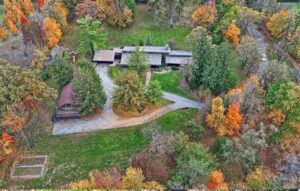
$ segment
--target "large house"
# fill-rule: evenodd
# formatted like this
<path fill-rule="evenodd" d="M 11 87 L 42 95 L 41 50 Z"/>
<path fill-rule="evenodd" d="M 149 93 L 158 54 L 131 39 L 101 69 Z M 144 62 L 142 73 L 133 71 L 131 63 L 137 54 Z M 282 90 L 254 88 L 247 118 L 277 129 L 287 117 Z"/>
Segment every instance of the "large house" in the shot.
<path fill-rule="evenodd" d="M 171 50 L 168 45 L 165 46 L 143 46 L 139 49 L 147 55 L 147 63 L 153 67 L 157 67 L 169 65 L 183 66 L 187 64 L 191 61 L 192 57 L 192 53 L 188 51 L 180 50 Z M 111 64 L 116 63 L 116 65 L 124 66 L 128 66 L 128 63 L 130 55 L 133 54 L 137 47 L 131 46 L 126 46 L 122 48 L 115 48 L 111 50 L 96 50 L 92 61 L 101 64 Z"/>

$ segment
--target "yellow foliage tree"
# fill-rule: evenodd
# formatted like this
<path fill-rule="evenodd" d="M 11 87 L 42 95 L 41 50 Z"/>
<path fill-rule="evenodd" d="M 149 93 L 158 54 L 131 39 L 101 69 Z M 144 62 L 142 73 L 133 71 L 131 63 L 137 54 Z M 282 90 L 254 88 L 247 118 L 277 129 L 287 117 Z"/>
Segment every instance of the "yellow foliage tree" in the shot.
<path fill-rule="evenodd" d="M 59 23 L 63 26 L 66 26 L 67 24 L 67 18 L 69 14 L 69 11 L 64 5 L 61 1 L 56 1 L 54 5 L 54 9 L 56 13 L 60 15 L 62 17 L 62 21 Z"/>
<path fill-rule="evenodd" d="M 47 40 L 48 40 L 48 45 L 50 49 L 60 42 L 62 35 L 61 29 L 60 28 L 60 24 L 54 19 L 47 17 L 46 19 L 45 17 L 43 24 L 43 28 L 45 32 Z"/>
<path fill-rule="evenodd" d="M 282 37 L 285 31 L 288 27 L 289 23 L 289 19 L 291 18 L 291 14 L 290 13 L 288 10 L 282 10 L 277 13 L 276 13 L 270 17 L 266 25 L 268 29 L 273 37 L 278 38 Z"/>
<path fill-rule="evenodd" d="M 112 25 L 120 27 L 126 27 L 130 24 L 131 24 L 133 20 L 132 17 L 133 17 L 132 12 L 125 3 L 119 0 L 97 0 L 97 7 L 99 10 L 103 10 L 106 15 L 107 22 Z"/>
<path fill-rule="evenodd" d="M 46 55 L 47 49 L 35 49 L 34 52 L 33 57 L 31 63 L 32 67 L 38 70 L 42 70 L 44 68 L 45 62 L 47 58 Z"/>
<path fill-rule="evenodd" d="M 8 37 L 8 35 L 5 29 L 1 27 L 0 28 L 0 40 L 6 40 Z"/>
<path fill-rule="evenodd" d="M 268 189 L 269 183 L 270 181 L 271 183 L 272 177 L 275 175 L 272 173 L 263 166 L 259 166 L 252 172 L 247 175 L 246 179 L 246 183 L 249 189 L 260 190 L 264 189 Z"/>
<path fill-rule="evenodd" d="M 206 27 L 211 24 L 215 22 L 217 18 L 217 10 L 214 2 L 209 2 L 205 4 L 200 6 L 193 12 L 192 17 L 192 21 L 196 24 L 200 26 Z"/>
<path fill-rule="evenodd" d="M 223 101 L 221 97 L 217 97 L 212 100 L 211 113 L 206 116 L 206 121 L 207 125 L 211 128 L 214 128 L 217 132 L 221 131 L 222 132 L 224 128 L 225 117 L 224 112 L 225 110 L 223 106 Z"/>
<path fill-rule="evenodd" d="M 228 27 L 228 28 L 223 31 L 224 34 L 229 41 L 236 47 L 239 43 L 239 38 L 241 33 L 240 30 L 235 24 L 231 23 Z"/>
<path fill-rule="evenodd" d="M 77 182 L 73 182 L 69 184 L 71 185 L 69 185 L 71 189 L 79 190 L 82 189 L 93 189 L 93 183 L 92 185 L 91 181 L 87 180 L 81 180 Z"/>
<path fill-rule="evenodd" d="M 31 15 L 33 13 L 34 9 L 33 2 L 32 4 L 31 0 L 24 0 L 22 6 L 23 4 L 22 8 L 23 6 L 24 11 L 27 16 Z"/>
<path fill-rule="evenodd" d="M 141 188 L 145 179 L 145 178 L 141 169 L 140 168 L 136 168 L 130 167 L 128 168 L 127 169 L 125 174 L 122 178 L 122 182 L 125 189 L 137 189 Z"/>

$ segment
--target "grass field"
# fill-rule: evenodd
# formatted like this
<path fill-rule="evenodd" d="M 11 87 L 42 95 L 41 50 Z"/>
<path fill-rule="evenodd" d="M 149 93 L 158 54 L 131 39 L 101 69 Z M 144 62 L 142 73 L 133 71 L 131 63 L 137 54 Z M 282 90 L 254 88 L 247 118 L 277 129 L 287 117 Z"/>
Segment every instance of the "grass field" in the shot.
<path fill-rule="evenodd" d="M 191 28 L 184 26 L 178 26 L 171 28 L 168 27 L 167 24 L 159 22 L 154 18 L 150 11 L 148 11 L 149 7 L 146 5 L 139 5 L 137 9 L 137 13 L 136 18 L 131 26 L 127 27 L 129 28 L 121 29 L 106 25 L 104 26 L 104 30 L 108 33 L 107 48 L 126 46 L 127 45 L 138 45 L 141 40 L 146 44 L 148 36 L 151 36 L 153 45 L 160 45 L 164 46 L 169 40 L 174 39 L 176 43 L 177 48 L 181 49 L 185 49 L 185 38 L 191 30 Z M 71 50 L 78 48 L 79 36 L 79 28 L 75 23 L 68 26 L 65 31 L 62 42 L 65 46 Z"/>
<path fill-rule="evenodd" d="M 191 99 L 193 99 L 191 96 L 187 95 L 185 91 L 184 90 L 180 88 L 180 80 L 181 80 L 183 76 L 182 71 L 172 71 L 167 73 L 161 74 L 153 74 L 152 79 L 152 80 L 156 80 L 159 81 L 162 87 L 163 91 L 167 91 L 168 92 Z"/>
<path fill-rule="evenodd" d="M 108 41 L 108 46 L 111 47 L 129 45 L 139 45 L 139 41 L 147 42 L 148 36 L 151 36 L 153 45 L 165 45 L 171 39 L 175 40 L 178 48 L 183 49 L 186 47 L 184 42 L 185 38 L 191 30 L 191 28 L 184 26 L 179 26 L 171 28 L 168 27 L 167 24 L 158 22 L 154 17 L 151 11 L 147 10 L 150 8 L 146 5 L 139 5 L 137 11 L 136 19 L 131 27 L 124 29 L 116 29 L 115 27 L 107 26 L 106 30 L 109 36 Z"/>
<path fill-rule="evenodd" d="M 29 188 L 52 188 L 58 185 L 64 185 L 72 181 L 78 180 L 83 178 L 87 178 L 89 172 L 94 169 L 107 169 L 115 166 L 123 170 L 128 166 L 128 159 L 133 155 L 146 148 L 149 143 L 149 138 L 144 136 L 141 129 L 149 125 L 146 124 L 141 126 L 101 131 L 79 135 L 57 136 L 46 134 L 39 137 L 35 144 L 34 153 L 41 154 L 49 154 L 49 163 L 46 178 L 23 182 L 18 182 L 18 184 L 23 185 Z M 153 122 L 161 126 L 165 130 L 178 132 L 184 128 L 184 124 L 193 119 L 198 110 L 194 109 L 190 109 L 186 110 L 179 110 L 171 112 Z"/>

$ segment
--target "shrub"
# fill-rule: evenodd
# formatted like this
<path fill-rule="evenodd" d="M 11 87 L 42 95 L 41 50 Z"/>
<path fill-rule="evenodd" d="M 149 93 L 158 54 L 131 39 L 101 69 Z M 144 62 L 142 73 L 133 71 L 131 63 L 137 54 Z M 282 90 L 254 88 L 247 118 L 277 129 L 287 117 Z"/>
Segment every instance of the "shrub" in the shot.
<path fill-rule="evenodd" d="M 225 137 L 219 137 L 215 142 L 211 150 L 212 150 L 213 153 L 217 155 L 215 156 L 221 157 L 227 160 L 231 159 L 233 154 L 233 146 L 232 141 Z"/>
<path fill-rule="evenodd" d="M 177 166 L 176 170 L 176 174 L 183 177 L 190 184 L 194 182 L 200 176 L 207 175 L 212 171 L 215 169 L 216 164 L 216 160 L 213 155 L 209 153 L 207 148 L 205 148 L 202 144 L 190 143 L 188 144 L 187 144 L 185 148 L 176 158 Z"/>
<path fill-rule="evenodd" d="M 185 125 L 184 131 L 188 136 L 191 140 L 196 140 L 202 137 L 204 132 L 204 130 L 203 126 L 202 126 L 198 124 L 193 120 L 191 121 L 190 121 L 186 124 Z"/>

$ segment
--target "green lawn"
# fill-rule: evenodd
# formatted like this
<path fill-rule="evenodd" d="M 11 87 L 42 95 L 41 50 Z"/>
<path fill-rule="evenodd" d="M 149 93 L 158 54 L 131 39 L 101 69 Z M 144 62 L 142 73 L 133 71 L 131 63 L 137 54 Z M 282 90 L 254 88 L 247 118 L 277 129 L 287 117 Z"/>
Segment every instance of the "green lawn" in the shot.
<path fill-rule="evenodd" d="M 185 49 L 185 38 L 191 30 L 191 28 L 183 26 L 179 26 L 171 28 L 168 27 L 167 24 L 158 22 L 154 17 L 152 12 L 148 10 L 150 8 L 145 5 L 139 5 L 137 11 L 136 19 L 134 21 L 133 25 L 128 28 L 124 29 L 119 29 L 110 26 L 106 26 L 105 28 L 109 35 L 108 40 L 108 46 L 110 47 L 130 45 L 139 45 L 139 42 L 142 41 L 146 44 L 148 36 L 151 36 L 153 45 L 165 45 L 171 39 L 175 39 L 177 47 L 181 49 Z"/>
<path fill-rule="evenodd" d="M 193 99 L 191 96 L 187 95 L 185 91 L 184 90 L 180 88 L 180 80 L 181 80 L 183 76 L 182 71 L 172 71 L 167 73 L 161 74 L 155 74 L 155 72 L 152 76 L 152 80 L 155 80 L 159 81 L 162 87 L 163 91 L 164 91 L 176 94 L 180 96 L 187 97 L 185 98 Z"/>
<path fill-rule="evenodd" d="M 46 134 L 40 136 L 35 144 L 34 153 L 49 155 L 49 162 L 47 174 L 44 179 L 22 182 L 18 182 L 19 185 L 24 185 L 28 188 L 52 188 L 58 185 L 63 185 L 75 180 L 87 178 L 89 172 L 94 169 L 107 169 L 115 166 L 123 170 L 128 166 L 128 159 L 133 155 L 146 148 L 149 143 L 149 138 L 144 136 L 141 129 L 149 125 L 145 124 L 140 126 L 110 130 L 106 130 L 79 135 L 57 136 Z M 186 110 L 179 110 L 171 112 L 153 122 L 159 125 L 164 129 L 177 132 L 183 128 L 186 123 L 194 118 L 198 110 L 194 109 L 190 109 Z"/>

